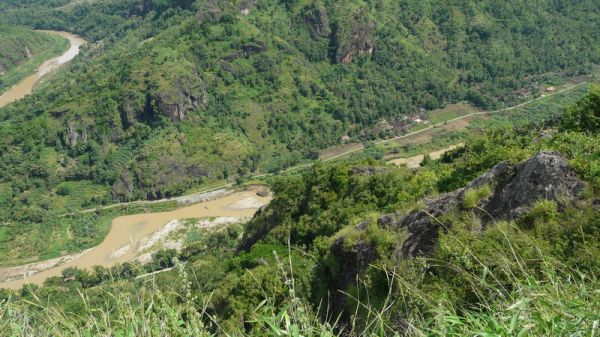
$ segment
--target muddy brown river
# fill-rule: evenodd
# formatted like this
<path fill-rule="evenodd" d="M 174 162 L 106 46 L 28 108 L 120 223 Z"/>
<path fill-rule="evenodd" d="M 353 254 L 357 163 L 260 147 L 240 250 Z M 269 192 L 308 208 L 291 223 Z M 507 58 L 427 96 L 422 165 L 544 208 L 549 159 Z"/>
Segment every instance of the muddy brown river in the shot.
<path fill-rule="evenodd" d="M 45 33 L 57 35 L 67 38 L 70 42 L 70 48 L 60 56 L 46 61 L 39 67 L 36 73 L 29 76 L 0 96 L 0 108 L 18 100 L 23 98 L 31 93 L 36 83 L 45 75 L 74 59 L 79 53 L 80 48 L 85 42 L 85 40 L 78 36 L 66 32 L 50 31 L 40 31 Z"/>
<path fill-rule="evenodd" d="M 100 245 L 77 254 L 46 261 L 42 261 L 20 266 L 0 268 L 0 279 L 11 279 L 12 281 L 0 282 L 0 288 L 8 288 L 17 289 L 26 284 L 41 284 L 49 277 L 61 275 L 62 271 L 67 267 L 90 268 L 96 265 L 108 266 L 132 260 L 139 254 L 139 248 L 148 237 L 164 228 L 169 223 L 175 220 L 194 218 L 219 217 L 228 217 L 247 218 L 253 216 L 261 205 L 270 203 L 271 197 L 258 197 L 256 188 L 225 195 L 212 200 L 177 209 L 169 212 L 155 213 L 148 213 L 118 217 L 113 220 L 109 233 Z M 0 96 L 0 108 L 23 98 L 31 93 L 35 85 L 45 75 L 59 68 L 76 57 L 81 46 L 85 41 L 80 37 L 66 32 L 48 31 L 42 31 L 47 33 L 59 35 L 69 39 L 71 45 L 70 49 L 60 56 L 46 61 L 39 67 L 37 72 L 22 81 Z"/>
<path fill-rule="evenodd" d="M 8 288 L 17 289 L 26 284 L 41 284 L 49 277 L 60 275 L 65 268 L 72 267 L 85 268 L 89 269 L 95 265 L 108 266 L 132 260 L 139 254 L 138 249 L 150 235 L 159 231 L 171 221 L 195 218 L 218 217 L 230 217 L 245 218 L 252 217 L 260 206 L 270 203 L 271 197 L 261 197 L 256 194 L 257 190 L 251 190 L 236 192 L 216 199 L 177 209 L 169 212 L 155 213 L 148 213 L 118 217 L 113 220 L 109 233 L 101 244 L 74 256 L 66 262 L 53 266 L 48 269 L 35 273 L 35 270 L 45 269 L 39 266 L 45 262 L 40 262 L 20 267 L 0 268 L 0 274 L 6 273 L 10 270 L 32 268 L 31 275 L 11 281 L 0 283 L 0 288 Z"/>

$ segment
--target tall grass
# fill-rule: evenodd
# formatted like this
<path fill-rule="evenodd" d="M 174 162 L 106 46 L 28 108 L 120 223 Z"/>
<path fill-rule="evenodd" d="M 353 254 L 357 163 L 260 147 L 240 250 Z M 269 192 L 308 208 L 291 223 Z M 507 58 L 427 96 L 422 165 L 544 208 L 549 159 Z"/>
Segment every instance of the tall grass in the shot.
<path fill-rule="evenodd" d="M 368 292 L 359 296 L 347 293 L 356 305 L 351 321 L 345 325 L 340 325 L 337 318 L 322 314 L 296 292 L 292 261 L 283 261 L 276 256 L 280 276 L 287 289 L 287 300 L 278 306 L 267 292 L 246 323 L 246 331 L 224 331 L 210 309 L 210 295 L 201 303 L 192 291 L 190 280 L 183 265 L 179 264 L 177 270 L 182 286 L 173 293 L 166 293 L 151 282 L 149 287 L 141 288 L 126 296 L 119 293 L 105 292 L 106 302 L 103 306 L 90 305 L 82 292 L 81 296 L 86 308 L 82 312 L 68 313 L 39 298 L 33 301 L 8 299 L 0 304 L 0 336 L 58 336 L 240 336 L 247 335 L 272 336 L 514 336 L 600 336 L 600 284 L 595 275 L 572 269 L 551 256 L 544 256 L 542 247 L 531 247 L 539 253 L 534 264 L 519 253 L 519 238 L 507 228 L 523 233 L 513 224 L 497 224 L 501 246 L 490 245 L 488 239 L 474 235 L 468 240 L 461 233 L 451 230 L 440 239 L 442 247 L 451 248 L 453 253 L 462 254 L 461 261 L 472 261 L 464 265 L 451 259 L 445 261 L 421 258 L 408 261 L 420 275 L 411 274 L 410 269 L 399 265 L 389 268 L 378 266 L 372 266 L 384 275 L 387 288 L 384 301 L 371 301 Z M 476 298 L 469 303 L 453 301 L 452 294 L 440 297 L 440 290 L 426 285 L 424 272 L 434 267 L 448 268 L 464 282 L 463 289 L 448 287 L 447 291 L 467 291 Z M 484 245 L 499 263 L 492 265 L 477 249 L 477 245 Z M 472 268 L 464 267 L 473 263 Z"/>

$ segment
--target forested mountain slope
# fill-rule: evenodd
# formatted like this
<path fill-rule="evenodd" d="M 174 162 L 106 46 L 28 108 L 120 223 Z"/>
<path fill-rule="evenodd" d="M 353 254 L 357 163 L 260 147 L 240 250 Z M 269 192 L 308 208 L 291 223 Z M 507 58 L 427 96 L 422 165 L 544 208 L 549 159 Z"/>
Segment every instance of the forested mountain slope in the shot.
<path fill-rule="evenodd" d="M 96 204 L 176 195 L 201 184 L 261 172 L 273 172 L 317 156 L 319 150 L 338 142 L 345 133 L 358 141 L 390 135 L 392 131 L 378 127 L 382 121 L 392 126 L 406 115 L 465 99 L 480 108 L 493 108 L 518 102 L 516 90 L 526 88 L 534 93 L 548 77 L 586 74 L 599 59 L 599 2 L 591 0 L 574 2 L 538 1 L 363 1 L 223 1 L 150 0 L 30 1 L 3 1 L 2 22 L 73 31 L 89 39 L 90 43 L 79 59 L 28 98 L 0 111 L 0 221 L 15 234 L 27 236 L 27 228 L 38 228 L 37 235 L 60 227 L 54 213 Z"/>
<path fill-rule="evenodd" d="M 463 146 L 444 155 L 439 161 L 428 160 L 417 170 L 400 167 L 370 158 L 315 165 L 302 173 L 277 177 L 273 182 L 274 200 L 242 228 L 236 225 L 200 231 L 192 223 L 181 252 L 166 249 L 155 254 L 150 264 L 127 263 L 110 269 L 65 270 L 62 276 L 48 279 L 43 287 L 25 288 L 18 292 L 0 292 L 0 333 L 17 336 L 29 333 L 41 336 L 67 335 L 77 333 L 93 335 L 198 336 L 238 335 L 259 336 L 508 336 L 513 335 L 550 336 L 591 335 L 597 328 L 600 295 L 598 291 L 600 216 L 600 88 L 592 87 L 590 92 L 553 119 L 520 127 L 502 126 L 479 135 Z"/>

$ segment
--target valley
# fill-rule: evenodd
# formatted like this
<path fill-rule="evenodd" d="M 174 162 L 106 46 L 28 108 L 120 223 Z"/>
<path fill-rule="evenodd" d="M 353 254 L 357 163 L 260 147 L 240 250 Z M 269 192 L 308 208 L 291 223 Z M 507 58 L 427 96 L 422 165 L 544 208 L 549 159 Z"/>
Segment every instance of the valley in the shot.
<path fill-rule="evenodd" d="M 149 223 L 141 220 L 137 221 L 136 217 L 145 218 L 144 214 L 122 216 L 114 219 L 107 235 L 99 245 L 74 254 L 57 257 L 47 261 L 31 262 L 25 265 L 0 268 L 0 286 L 10 288 L 18 288 L 28 283 L 41 284 L 46 278 L 60 275 L 62 270 L 71 267 L 91 269 L 94 265 L 109 266 L 131 260 L 136 254 L 122 254 L 118 259 L 108 258 L 112 254 L 125 246 L 124 239 L 132 245 L 139 245 L 140 231 L 147 236 L 157 231 L 170 221 L 196 217 L 229 216 L 239 216 L 238 212 L 224 209 L 225 206 L 213 213 L 203 200 L 205 195 L 211 195 L 211 192 L 202 192 L 173 198 L 150 201 L 140 201 L 117 203 L 96 208 L 80 210 L 75 213 L 86 213 L 125 207 L 132 205 L 159 204 L 174 201 L 179 205 L 194 204 L 194 205 L 165 213 L 166 218 L 149 213 L 156 220 Z M 465 108 L 453 108 L 451 114 L 436 114 L 431 121 L 436 123 L 423 126 L 416 125 L 416 130 L 397 137 L 375 141 L 375 145 L 403 144 L 424 145 L 433 143 L 435 129 L 452 130 L 466 130 L 471 118 L 509 112 L 543 99 L 548 99 L 555 95 L 563 94 L 587 84 L 587 82 L 574 82 L 555 92 L 520 103 L 516 106 L 493 111 L 480 111 L 461 113 Z M 37 73 L 25 79 L 1 97 L 5 105 L 22 98 L 31 92 L 34 86 L 43 76 L 69 62 L 77 55 L 84 40 L 70 33 L 49 31 L 50 34 L 57 34 L 69 39 L 72 47 L 61 56 L 47 61 L 39 68 Z M 364 144 L 348 144 L 333 151 L 329 150 L 321 155 L 319 161 L 325 162 L 339 160 L 365 150 Z M 389 163 L 400 165 L 405 165 L 409 168 L 418 168 L 425 156 L 421 154 L 408 158 L 398 158 L 397 154 L 388 156 Z M 217 192 L 213 203 L 228 202 L 232 201 L 228 194 L 232 185 L 228 183 L 212 187 Z M 431 159 L 437 160 L 446 152 L 465 144 L 461 143 L 430 152 Z M 314 164 L 310 163 L 288 168 L 283 173 L 305 170 Z M 263 180 L 270 175 L 258 174 L 247 178 Z M 246 217 L 253 215 L 256 208 L 249 208 L 253 211 L 243 212 Z M 248 197 L 248 192 L 236 193 L 234 199 L 241 195 Z M 227 197 L 220 196 L 223 192 Z M 121 237 L 120 241 L 113 238 Z"/>
<path fill-rule="evenodd" d="M 152 212 L 118 217 L 113 220 L 109 232 L 100 245 L 87 249 L 80 253 L 55 259 L 51 261 L 39 262 L 21 266 L 0 268 L 0 288 L 9 288 L 18 289 L 27 284 L 36 284 L 41 285 L 48 277 L 59 276 L 64 269 L 73 267 L 91 270 L 95 266 L 111 267 L 118 263 L 127 262 L 142 254 L 144 243 L 154 234 L 161 231 L 168 223 L 179 220 L 224 217 L 232 217 L 243 223 L 253 216 L 257 209 L 269 203 L 270 197 L 262 197 L 256 194 L 260 189 L 255 188 L 241 191 L 231 191 L 223 190 L 218 193 L 206 196 L 207 200 L 166 212 L 156 213 Z"/>
<path fill-rule="evenodd" d="M 0 336 L 30 337 L 95 336 L 304 336 L 308 337 L 585 336 L 597 336 L 600 307 L 600 35 L 599 1 L 389 0 L 0 0 L 0 189 Z"/>

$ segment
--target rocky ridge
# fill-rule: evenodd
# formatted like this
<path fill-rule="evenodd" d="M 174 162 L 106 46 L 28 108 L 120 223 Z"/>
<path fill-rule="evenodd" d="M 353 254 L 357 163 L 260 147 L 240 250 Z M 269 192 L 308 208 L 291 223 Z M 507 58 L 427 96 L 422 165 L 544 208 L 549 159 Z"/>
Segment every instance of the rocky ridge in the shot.
<path fill-rule="evenodd" d="M 394 213 L 380 216 L 377 220 L 377 227 L 403 233 L 406 238 L 396 252 L 390 252 L 392 256 L 397 256 L 400 260 L 429 254 L 437 243 L 440 230 L 446 230 L 452 227 L 452 223 L 447 223 L 442 220 L 443 215 L 463 209 L 466 192 L 489 186 L 492 195 L 478 202 L 477 209 L 482 225 L 482 230 L 496 221 L 516 219 L 526 214 L 534 203 L 541 200 L 550 200 L 562 205 L 577 201 L 584 190 L 585 184 L 570 166 L 566 158 L 556 152 L 539 152 L 524 162 L 514 165 L 503 161 L 474 180 L 465 187 L 430 200 L 425 200 L 425 207 L 407 214 Z M 371 263 L 378 258 L 376 247 L 365 240 L 359 240 L 349 246 L 346 238 L 342 236 L 337 239 L 330 248 L 331 255 L 340 263 L 338 273 L 339 277 L 335 285 L 338 289 L 347 289 L 355 280 L 357 275 L 365 271 Z M 365 230 L 369 224 L 368 220 L 357 225 L 355 229 L 360 232 Z M 345 300 L 340 298 L 333 302 Z"/>

